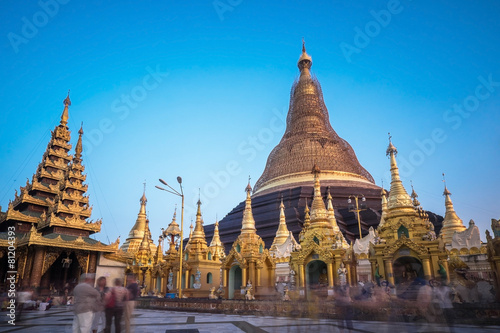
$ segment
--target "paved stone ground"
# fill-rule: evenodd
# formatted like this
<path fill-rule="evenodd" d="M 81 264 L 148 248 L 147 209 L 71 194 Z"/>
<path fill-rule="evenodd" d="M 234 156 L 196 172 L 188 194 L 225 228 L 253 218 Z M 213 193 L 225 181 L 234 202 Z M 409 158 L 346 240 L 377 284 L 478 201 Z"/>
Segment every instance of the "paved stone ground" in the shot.
<path fill-rule="evenodd" d="M 309 333 L 316 332 L 342 332 L 336 320 L 322 319 L 269 317 L 264 317 L 184 312 L 136 309 L 134 316 L 134 332 L 139 333 L 163 332 L 168 333 L 207 333 L 211 332 L 224 333 L 246 332 L 251 333 L 290 333 L 305 332 Z M 0 327 L 0 332 L 34 332 L 38 333 L 51 332 L 57 333 L 72 332 L 73 313 L 68 308 L 58 307 L 44 312 L 34 311 L 24 311 L 22 322 L 17 322 L 15 326 L 6 324 L 6 312 L 1 312 Z M 409 333 L 420 332 L 450 332 L 448 327 L 441 325 L 418 324 L 359 321 L 353 321 L 354 332 L 381 332 L 394 333 L 405 332 Z M 500 322 L 498 326 L 460 325 L 455 326 L 453 332 L 458 333 L 472 332 L 477 333 L 491 333 L 500 331 Z"/>

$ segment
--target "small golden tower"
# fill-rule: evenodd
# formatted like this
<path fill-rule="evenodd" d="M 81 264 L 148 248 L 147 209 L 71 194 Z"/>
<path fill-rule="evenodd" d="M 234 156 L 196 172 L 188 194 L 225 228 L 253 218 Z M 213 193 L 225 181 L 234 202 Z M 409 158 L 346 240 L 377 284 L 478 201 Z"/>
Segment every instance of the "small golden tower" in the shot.
<path fill-rule="evenodd" d="M 147 199 L 145 193 L 145 183 L 144 188 L 143 194 L 140 199 L 140 210 L 137 217 L 136 221 L 134 225 L 130 231 L 128 236 L 126 240 L 121 247 L 121 250 L 128 253 L 134 253 L 138 250 L 141 243 L 143 239 L 145 234 L 149 235 L 148 238 L 148 245 L 149 243 L 151 253 L 156 253 L 156 246 L 150 237 L 151 233 L 149 229 L 149 225 L 147 222 L 146 209 Z"/>
<path fill-rule="evenodd" d="M 445 269 L 448 270 L 446 261 L 447 253 L 443 248 L 439 248 L 439 243 L 434 232 L 434 227 L 418 201 L 416 191 L 412 192 L 413 201 L 402 185 L 396 160 L 397 150 L 389 139 L 389 145 L 386 152 L 390 159 L 391 175 L 391 187 L 386 207 L 385 190 L 382 191 L 382 220 L 377 229 L 380 240 L 374 245 L 370 245 L 369 260 L 371 264 L 373 280 L 386 279 L 390 284 L 400 285 L 399 291 L 404 290 L 404 286 L 409 285 L 416 277 L 430 279 L 438 275 L 440 259 L 444 262 Z"/>
<path fill-rule="evenodd" d="M 440 232 L 443 236 L 443 241 L 444 239 L 445 244 L 451 244 L 452 242 L 453 234 L 456 232 L 463 232 L 466 228 L 463 223 L 463 222 L 457 215 L 454 208 L 451 198 L 450 199 L 451 193 L 447 188 L 445 183 L 443 195 L 445 198 L 445 203 L 446 211 L 444 219 L 442 224 L 442 228 Z"/>
<path fill-rule="evenodd" d="M 289 231 L 286 224 L 285 214 L 284 209 L 283 198 L 281 198 L 280 209 L 280 216 L 278 228 L 276 235 L 271 246 L 270 251 L 272 252 L 277 249 L 275 248 L 281 245 L 286 241 L 289 236 Z"/>
<path fill-rule="evenodd" d="M 214 228 L 214 234 L 212 239 L 210 243 L 209 250 L 210 255 L 216 260 L 216 259 L 221 260 L 225 258 L 225 255 L 224 244 L 221 242 L 219 232 L 219 222 L 216 220 Z"/>
<path fill-rule="evenodd" d="M 268 296 L 274 294 L 275 274 L 275 264 L 270 255 L 268 249 L 265 249 L 265 243 L 256 232 L 255 223 L 253 216 L 251 204 L 251 196 L 252 188 L 249 182 L 245 190 L 247 194 L 243 214 L 241 231 L 239 236 L 233 244 L 231 250 L 222 263 L 223 275 L 223 284 L 226 294 L 226 298 L 237 298 L 242 296 L 240 291 L 244 289 L 250 290 L 251 295 L 258 298 L 264 296 Z"/>
<path fill-rule="evenodd" d="M 201 210 L 201 200 L 199 199 L 197 203 L 197 211 L 194 229 L 191 234 L 188 246 L 186 245 L 184 257 L 186 266 L 183 268 L 185 276 L 186 288 L 183 292 L 187 297 L 207 297 L 210 293 L 210 288 L 220 286 L 220 259 L 219 254 L 215 255 L 212 253 L 212 249 L 208 247 L 203 227 L 203 220 Z"/>

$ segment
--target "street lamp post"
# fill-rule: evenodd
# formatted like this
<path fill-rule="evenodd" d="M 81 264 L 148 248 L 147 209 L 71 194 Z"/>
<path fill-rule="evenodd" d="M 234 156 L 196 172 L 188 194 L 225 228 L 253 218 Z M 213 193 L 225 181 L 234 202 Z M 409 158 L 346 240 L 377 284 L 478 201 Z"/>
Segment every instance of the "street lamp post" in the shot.
<path fill-rule="evenodd" d="M 177 281 L 179 294 L 179 298 L 182 298 L 182 282 L 181 284 L 182 276 L 183 253 L 183 226 L 184 204 L 184 197 L 182 185 L 182 178 L 177 176 L 177 180 L 180 186 L 180 193 L 169 185 L 163 180 L 159 178 L 159 181 L 170 189 L 170 190 L 163 188 L 159 186 L 154 186 L 159 189 L 173 194 L 181 197 L 182 201 L 181 206 L 181 223 L 180 244 L 180 250 L 179 254 L 180 254 L 178 278 Z"/>
<path fill-rule="evenodd" d="M 350 212 L 354 212 L 357 214 L 357 218 L 359 230 L 359 237 L 361 240 L 362 236 L 360 220 L 360 212 L 366 210 L 366 206 L 365 201 L 366 203 L 366 199 L 363 194 L 362 196 L 361 194 L 361 200 L 362 202 L 360 206 L 359 203 L 359 195 L 350 195 L 348 199 L 348 209 Z M 356 199 L 355 200 L 355 207 L 352 203 L 352 198 Z"/>

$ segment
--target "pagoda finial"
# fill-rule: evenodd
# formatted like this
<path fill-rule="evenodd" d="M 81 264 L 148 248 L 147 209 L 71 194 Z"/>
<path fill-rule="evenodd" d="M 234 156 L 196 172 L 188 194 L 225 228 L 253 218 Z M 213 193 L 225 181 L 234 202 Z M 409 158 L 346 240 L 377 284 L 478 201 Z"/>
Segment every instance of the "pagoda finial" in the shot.
<path fill-rule="evenodd" d="M 61 118 L 60 124 L 64 126 L 66 126 L 69 118 L 69 113 L 68 109 L 70 105 L 71 107 L 71 101 L 69 96 L 70 92 L 70 90 L 68 90 L 68 94 L 64 101 L 63 100 L 64 108 Z"/>
<path fill-rule="evenodd" d="M 322 221 L 327 218 L 327 213 L 325 205 L 321 193 L 321 188 L 320 183 L 319 176 L 321 172 L 319 167 L 315 163 L 311 172 L 314 174 L 314 194 L 313 201 L 311 205 L 311 222 L 313 223 L 317 221 Z"/>
<path fill-rule="evenodd" d="M 406 191 L 403 185 L 399 175 L 399 171 L 396 160 L 397 149 L 392 143 L 391 139 L 392 137 L 389 132 L 389 145 L 386 152 L 390 159 L 391 185 L 390 191 L 388 199 L 388 207 L 389 211 L 397 209 L 399 211 L 403 210 L 408 213 L 413 214 L 415 213 L 412 201 L 410 197 Z"/>
<path fill-rule="evenodd" d="M 307 196 L 306 199 L 306 203 L 304 213 L 305 213 L 304 218 L 304 227 L 307 228 L 310 224 L 310 209 L 309 211 Z"/>
<path fill-rule="evenodd" d="M 333 199 L 330 192 L 330 187 L 328 187 L 327 192 L 327 209 L 328 213 L 327 214 L 328 220 L 334 231 L 336 232 L 340 231 L 335 216 L 335 212 L 333 206 Z"/>
<path fill-rule="evenodd" d="M 146 214 L 146 207 L 147 199 L 145 194 L 146 184 L 144 181 L 143 186 L 144 184 L 143 194 L 140 199 L 141 206 L 140 210 L 140 214 Z"/>
<path fill-rule="evenodd" d="M 247 195 L 245 203 L 245 208 L 243 212 L 242 227 L 241 232 L 244 233 L 255 233 L 256 230 L 255 225 L 255 221 L 253 217 L 252 209 L 251 204 L 251 194 L 252 188 L 250 184 L 250 175 L 249 178 L 249 182 L 246 188 Z"/>
<path fill-rule="evenodd" d="M 451 191 L 450 193 L 449 190 L 447 188 L 446 184 L 445 173 L 442 173 L 444 186 L 444 190 L 443 195 L 451 195 Z"/>
<path fill-rule="evenodd" d="M 192 244 L 195 240 L 197 243 L 201 243 L 204 248 L 206 245 L 205 232 L 204 232 L 202 215 L 201 212 L 201 198 L 198 199 L 197 206 L 198 206 L 197 211 L 194 230 L 192 238 Z"/>
<path fill-rule="evenodd" d="M 78 132 L 79 133 L 79 137 L 75 148 L 75 158 L 77 159 L 81 159 L 83 149 L 82 146 L 82 136 L 84 132 L 83 131 L 83 123 L 82 121 L 81 126 Z"/>
<path fill-rule="evenodd" d="M 443 236 L 444 242 L 448 244 L 452 244 L 452 238 L 454 233 L 464 231 L 466 228 L 463 223 L 463 221 L 459 218 L 454 209 L 454 206 L 450 197 L 452 193 L 447 189 L 445 179 L 445 175 L 443 172 L 443 181 L 445 184 L 445 188 L 443 194 L 445 197 L 445 204 L 446 210 L 444 219 L 442 223 L 442 228 L 440 232 Z"/>
<path fill-rule="evenodd" d="M 278 246 L 282 244 L 286 241 L 288 237 L 290 232 L 287 228 L 285 215 L 284 210 L 283 198 L 281 195 L 280 212 L 280 220 L 277 232 L 271 247 L 276 246 Z"/>
<path fill-rule="evenodd" d="M 392 144 L 392 137 L 389 131 L 388 135 L 389 139 L 389 145 L 386 151 L 386 155 L 389 156 L 390 156 L 392 152 L 395 155 L 397 155 L 397 151 L 396 147 Z"/>
<path fill-rule="evenodd" d="M 414 189 L 411 179 L 410 182 L 412 190 L 411 197 L 413 200 L 413 205 L 416 207 L 420 206 L 420 203 L 417 198 L 418 198 L 418 196 Z"/>
<path fill-rule="evenodd" d="M 302 53 L 298 61 L 298 65 L 300 72 L 301 70 L 301 75 L 304 74 L 310 76 L 310 75 L 309 71 L 312 65 L 312 58 L 307 54 L 305 46 L 305 41 L 303 37 L 302 40 Z"/>
<path fill-rule="evenodd" d="M 249 174 L 248 180 L 248 184 L 246 188 L 245 189 L 245 190 L 248 194 L 249 196 L 252 190 L 252 188 L 250 184 L 251 178 Z"/>

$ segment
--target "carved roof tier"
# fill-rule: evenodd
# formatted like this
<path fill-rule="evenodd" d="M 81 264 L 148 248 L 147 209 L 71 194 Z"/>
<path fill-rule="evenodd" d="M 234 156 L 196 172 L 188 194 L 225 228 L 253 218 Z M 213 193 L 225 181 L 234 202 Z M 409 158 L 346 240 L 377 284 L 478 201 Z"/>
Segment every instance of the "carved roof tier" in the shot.
<path fill-rule="evenodd" d="M 25 234 L 17 243 L 17 247 L 34 245 L 47 246 L 59 248 L 65 248 L 91 251 L 96 252 L 104 252 L 111 253 L 118 250 L 118 241 L 109 245 L 105 245 L 99 241 L 87 237 L 75 236 L 54 233 L 43 235 L 34 229 L 32 229 L 29 233 Z"/>
<path fill-rule="evenodd" d="M 9 209 L 7 211 L 6 218 L 4 219 L 8 220 L 19 221 L 33 223 L 37 223 L 38 219 L 38 217 L 25 214 L 19 211 L 13 209 L 12 205 L 9 205 Z"/>
<path fill-rule="evenodd" d="M 37 229 L 40 230 L 44 228 L 56 226 L 69 228 L 89 231 L 92 232 L 99 232 L 101 228 L 102 221 L 98 220 L 95 222 L 89 222 L 74 215 L 71 217 L 61 218 L 57 216 L 52 212 L 46 220 L 40 219 L 38 221 Z"/>
<path fill-rule="evenodd" d="M 72 170 L 68 173 L 68 177 L 71 179 L 77 179 L 82 182 L 84 182 L 86 179 L 86 175 L 82 174 L 81 175 L 81 171 L 78 173 Z"/>
<path fill-rule="evenodd" d="M 78 191 L 75 191 L 71 193 L 65 192 L 62 193 L 61 198 L 63 200 L 67 200 L 76 201 L 82 203 L 88 204 L 89 202 L 89 198 L 83 195 L 82 194 L 82 193 Z"/>
<path fill-rule="evenodd" d="M 57 138 L 55 139 L 60 139 L 64 141 L 69 142 L 71 138 L 70 133 L 67 127 L 62 127 L 61 125 L 57 127 L 56 127 L 54 131 L 51 132 L 53 137 Z"/>
<path fill-rule="evenodd" d="M 43 166 L 46 167 L 52 167 L 57 169 L 61 169 L 65 170 L 67 167 L 67 163 L 63 162 L 65 161 L 60 159 L 55 160 L 51 160 L 51 159 L 47 157 L 42 162 Z"/>
<path fill-rule="evenodd" d="M 30 203 L 36 205 L 47 207 L 51 204 L 47 202 L 45 197 L 44 199 L 34 197 L 28 194 L 29 193 L 25 190 L 21 191 L 21 195 L 15 197 L 14 201 L 12 203 L 14 207 L 15 207 L 22 203 Z"/>
<path fill-rule="evenodd" d="M 72 148 L 72 145 L 67 142 L 63 140 L 59 139 L 53 137 L 49 142 L 49 145 L 60 147 L 68 151 Z"/>
<path fill-rule="evenodd" d="M 64 172 L 60 169 L 55 170 L 57 171 L 48 171 L 44 168 L 42 167 L 39 171 L 36 176 L 40 178 L 47 178 L 57 180 L 62 180 L 64 177 Z"/>
<path fill-rule="evenodd" d="M 51 148 L 49 149 L 48 150 L 48 155 L 50 156 L 54 156 L 59 157 L 63 159 L 68 161 L 68 162 L 72 159 L 72 155 L 68 155 L 66 151 L 63 149 L 55 149 Z"/>
<path fill-rule="evenodd" d="M 65 205 L 60 201 L 56 203 L 56 204 L 53 208 L 54 212 L 57 213 L 61 213 L 72 214 L 82 216 L 86 218 L 88 218 L 91 216 L 92 208 L 85 205 L 81 207 L 77 201 L 73 201 L 73 203 L 69 205 Z"/>

